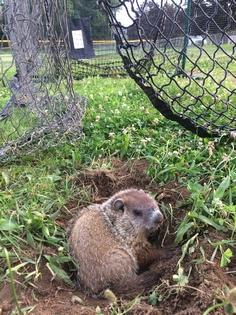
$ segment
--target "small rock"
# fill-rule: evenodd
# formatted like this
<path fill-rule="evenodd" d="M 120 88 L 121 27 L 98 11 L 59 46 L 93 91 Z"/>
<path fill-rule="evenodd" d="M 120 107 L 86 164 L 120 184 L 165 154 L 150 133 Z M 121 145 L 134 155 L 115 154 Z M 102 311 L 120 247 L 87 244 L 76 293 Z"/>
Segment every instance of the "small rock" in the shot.
<path fill-rule="evenodd" d="M 74 304 L 78 303 L 79 304 L 84 305 L 84 301 L 78 296 L 74 295 L 71 297 L 71 302 Z"/>
<path fill-rule="evenodd" d="M 103 315 L 103 314 L 100 307 L 98 306 L 97 305 L 95 312 L 96 315 Z"/>
<path fill-rule="evenodd" d="M 117 298 L 115 294 L 109 289 L 106 289 L 104 293 L 104 296 L 108 301 L 112 303 L 116 303 L 117 302 Z"/>

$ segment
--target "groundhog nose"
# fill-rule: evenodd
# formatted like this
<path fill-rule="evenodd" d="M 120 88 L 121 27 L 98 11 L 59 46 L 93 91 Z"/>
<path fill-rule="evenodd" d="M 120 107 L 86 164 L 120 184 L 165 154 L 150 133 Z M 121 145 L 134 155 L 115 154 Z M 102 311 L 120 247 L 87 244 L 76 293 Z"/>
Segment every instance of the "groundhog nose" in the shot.
<path fill-rule="evenodd" d="M 154 224 L 159 224 L 163 222 L 163 216 L 161 212 L 157 212 L 154 218 Z"/>

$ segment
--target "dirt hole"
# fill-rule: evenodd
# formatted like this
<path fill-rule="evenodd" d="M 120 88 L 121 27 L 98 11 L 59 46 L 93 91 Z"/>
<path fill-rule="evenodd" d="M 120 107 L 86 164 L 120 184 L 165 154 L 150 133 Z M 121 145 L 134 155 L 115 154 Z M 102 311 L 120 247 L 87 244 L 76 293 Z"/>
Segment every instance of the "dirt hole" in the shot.
<path fill-rule="evenodd" d="M 218 298 L 222 297 L 225 287 L 231 288 L 236 286 L 236 280 L 235 273 L 230 272 L 236 260 L 225 270 L 219 267 L 220 257 L 216 256 L 213 261 L 210 261 L 214 250 L 208 241 L 210 237 L 212 241 L 224 239 L 226 235 L 220 235 L 213 230 L 198 237 L 192 250 L 191 255 L 187 255 L 181 264 L 186 281 L 184 287 L 180 288 L 173 279 L 174 274 L 181 280 L 181 275 L 178 263 L 182 254 L 181 247 L 174 244 L 176 228 L 185 215 L 187 210 L 184 206 L 189 194 L 186 188 L 180 186 L 175 182 L 171 182 L 163 186 L 151 181 L 146 172 L 148 165 L 145 160 L 139 160 L 128 163 L 117 160 L 113 160 L 111 169 L 98 169 L 79 172 L 76 181 L 79 191 L 88 191 L 87 199 L 80 196 L 67 205 L 72 217 L 78 210 L 78 201 L 80 206 L 89 203 L 102 203 L 113 194 L 122 189 L 131 188 L 141 188 L 154 195 L 165 213 L 166 219 L 156 240 L 157 246 L 162 248 L 162 258 L 154 266 L 161 275 L 160 280 L 154 292 L 138 299 L 131 306 L 130 301 L 122 300 L 119 306 L 112 306 L 105 300 L 99 300 L 88 297 L 78 290 L 73 290 L 57 280 L 52 280 L 52 276 L 45 264 L 41 266 L 41 278 L 32 286 L 24 286 L 17 284 L 19 300 L 24 307 L 34 306 L 31 314 L 45 315 L 60 314 L 78 314 L 82 315 L 99 314 L 118 314 L 118 307 L 120 312 L 129 309 L 128 314 L 153 314 L 200 315 Z M 0 314 L 11 314 L 13 303 L 11 292 L 8 283 L 0 285 Z M 56 222 L 65 228 L 69 219 L 62 211 L 62 215 Z M 78 296 L 83 300 L 83 304 L 72 303 L 73 296 Z M 224 314 L 223 309 L 219 308 L 211 314 Z"/>

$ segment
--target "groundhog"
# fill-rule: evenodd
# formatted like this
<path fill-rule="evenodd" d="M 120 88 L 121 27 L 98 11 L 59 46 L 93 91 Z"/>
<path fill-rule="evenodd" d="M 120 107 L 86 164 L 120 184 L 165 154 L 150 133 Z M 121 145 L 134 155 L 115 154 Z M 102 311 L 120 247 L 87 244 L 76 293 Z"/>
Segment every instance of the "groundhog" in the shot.
<path fill-rule="evenodd" d="M 69 246 L 73 256 L 78 265 L 78 282 L 87 292 L 96 295 L 100 295 L 109 287 L 114 293 L 131 295 L 147 289 L 154 285 L 160 277 L 156 271 L 147 270 L 141 273 L 142 269 L 147 267 L 157 258 L 158 252 L 151 245 L 148 241 L 149 234 L 156 231 L 163 220 L 163 216 L 155 200 L 148 194 L 142 190 L 134 189 L 129 189 L 118 192 L 102 204 L 95 204 L 81 210 L 78 215 L 69 231 Z"/>

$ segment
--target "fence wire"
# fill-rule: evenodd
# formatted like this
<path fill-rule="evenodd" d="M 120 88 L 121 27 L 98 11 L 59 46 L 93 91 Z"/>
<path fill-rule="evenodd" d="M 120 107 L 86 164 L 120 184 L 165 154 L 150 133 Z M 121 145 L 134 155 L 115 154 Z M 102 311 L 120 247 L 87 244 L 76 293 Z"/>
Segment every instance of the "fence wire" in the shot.
<path fill-rule="evenodd" d="M 157 110 L 169 119 L 176 121 L 186 128 L 202 137 L 219 136 L 227 134 L 235 135 L 236 129 L 236 65 L 235 61 L 236 55 L 236 0 L 158 0 L 99 0 L 100 5 L 109 18 L 110 25 L 115 37 L 118 51 L 122 58 L 125 67 L 129 74 L 145 92 Z"/>
<path fill-rule="evenodd" d="M 30 0 L 5 0 L 0 13 L 0 32 L 1 36 L 0 63 L 1 78 L 0 85 L 0 162 L 5 162 L 21 154 L 25 154 L 39 148 L 46 148 L 57 144 L 66 139 L 76 139 L 81 136 L 81 121 L 86 105 L 86 100 L 76 95 L 73 89 L 70 58 L 68 57 L 69 49 L 66 0 L 38 0 L 34 3 Z"/>

